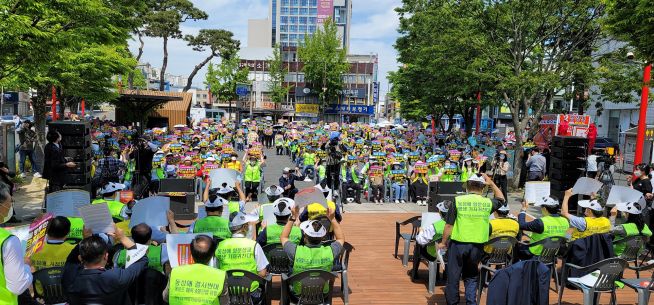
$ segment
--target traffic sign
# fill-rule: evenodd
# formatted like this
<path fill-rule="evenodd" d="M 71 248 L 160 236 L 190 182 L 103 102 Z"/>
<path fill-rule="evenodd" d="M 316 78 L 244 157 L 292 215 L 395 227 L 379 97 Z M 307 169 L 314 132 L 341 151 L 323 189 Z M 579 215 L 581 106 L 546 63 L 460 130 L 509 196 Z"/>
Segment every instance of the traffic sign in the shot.
<path fill-rule="evenodd" d="M 236 88 L 236 94 L 239 96 L 245 96 L 247 95 L 249 91 L 247 85 L 237 85 Z"/>

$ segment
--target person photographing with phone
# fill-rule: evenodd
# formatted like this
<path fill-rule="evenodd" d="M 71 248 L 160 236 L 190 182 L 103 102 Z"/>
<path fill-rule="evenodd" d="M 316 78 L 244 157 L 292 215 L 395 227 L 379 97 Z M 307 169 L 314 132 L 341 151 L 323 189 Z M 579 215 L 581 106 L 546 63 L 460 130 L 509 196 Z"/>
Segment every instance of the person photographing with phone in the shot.
<path fill-rule="evenodd" d="M 62 138 L 61 134 L 55 130 L 50 130 L 46 136 L 47 143 L 44 149 L 44 164 L 42 177 L 48 181 L 48 186 L 47 193 L 55 192 L 63 189 L 64 183 L 64 178 L 69 169 L 76 167 L 76 163 L 65 160 L 63 149 L 60 143 Z"/>

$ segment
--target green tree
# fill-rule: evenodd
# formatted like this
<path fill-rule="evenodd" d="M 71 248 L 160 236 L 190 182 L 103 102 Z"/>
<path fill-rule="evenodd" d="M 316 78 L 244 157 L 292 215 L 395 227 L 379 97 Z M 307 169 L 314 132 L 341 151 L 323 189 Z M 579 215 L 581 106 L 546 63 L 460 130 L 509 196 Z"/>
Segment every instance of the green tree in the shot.
<path fill-rule="evenodd" d="M 168 43 L 169 39 L 178 39 L 183 38 L 180 25 L 188 20 L 203 20 L 208 18 L 208 15 L 203 11 L 195 7 L 191 1 L 187 0 L 162 0 L 155 3 L 151 12 L 144 17 L 145 24 L 144 33 L 150 37 L 158 37 L 163 39 L 163 61 L 160 73 L 160 90 L 163 91 L 165 86 L 165 74 L 168 62 Z"/>
<path fill-rule="evenodd" d="M 280 48 L 279 43 L 273 47 L 273 56 L 268 59 L 270 65 L 269 67 L 270 83 L 269 90 L 271 93 L 271 99 L 274 103 L 279 104 L 286 100 L 292 85 L 284 86 L 284 82 L 287 71 L 282 60 Z"/>
<path fill-rule="evenodd" d="M 306 82 L 313 93 L 318 95 L 319 99 L 323 102 L 323 106 L 337 101 L 341 93 L 343 86 L 343 82 L 342 75 L 348 72 L 350 67 L 346 58 L 346 51 L 342 46 L 341 41 L 338 36 L 337 27 L 331 19 L 327 19 L 324 23 L 322 28 L 320 28 L 312 35 L 306 35 L 304 42 L 298 49 L 298 56 L 303 65 L 302 71 L 304 72 Z"/>
<path fill-rule="evenodd" d="M 187 83 L 183 91 L 185 92 L 190 89 L 193 79 L 199 70 L 201 69 L 215 57 L 221 57 L 224 59 L 234 56 L 238 51 L 241 43 L 237 40 L 233 39 L 233 34 L 232 32 L 220 29 L 202 29 L 197 36 L 190 35 L 186 35 L 184 39 L 188 41 L 188 45 L 193 47 L 194 51 L 202 52 L 209 48 L 210 54 L 203 61 L 196 65 L 190 75 L 189 75 Z"/>
<path fill-rule="evenodd" d="M 236 93 L 236 88 L 237 84 L 244 84 L 249 83 L 248 78 L 248 71 L 247 67 L 239 68 L 240 58 L 236 55 L 227 58 L 223 58 L 220 64 L 214 67 L 213 63 L 209 63 L 205 84 L 209 87 L 212 94 L 216 97 L 218 101 L 228 102 L 230 110 L 231 108 L 232 101 L 236 101 L 238 97 Z"/>
<path fill-rule="evenodd" d="M 613 0 L 611 1 L 606 1 L 606 18 L 603 20 L 607 30 L 616 38 L 627 43 L 636 50 L 637 56 L 645 62 L 650 63 L 654 62 L 654 6 L 650 0 Z"/>

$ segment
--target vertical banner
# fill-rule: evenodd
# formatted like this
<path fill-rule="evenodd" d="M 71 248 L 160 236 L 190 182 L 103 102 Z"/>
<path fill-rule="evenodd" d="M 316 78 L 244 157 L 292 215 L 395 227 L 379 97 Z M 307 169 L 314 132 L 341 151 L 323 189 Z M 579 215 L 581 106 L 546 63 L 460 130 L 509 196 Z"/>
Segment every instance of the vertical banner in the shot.
<path fill-rule="evenodd" d="M 51 107 L 52 115 L 52 121 L 56 121 L 57 119 L 57 109 L 56 105 L 57 101 L 56 94 L 56 89 L 53 85 L 52 88 L 52 103 Z"/>
<path fill-rule="evenodd" d="M 318 0 L 317 15 L 317 24 L 323 24 L 325 20 L 333 16 L 334 9 L 333 0 Z"/>
<path fill-rule="evenodd" d="M 85 100 L 86 99 L 82 98 L 81 105 L 81 115 L 83 119 L 85 115 Z"/>

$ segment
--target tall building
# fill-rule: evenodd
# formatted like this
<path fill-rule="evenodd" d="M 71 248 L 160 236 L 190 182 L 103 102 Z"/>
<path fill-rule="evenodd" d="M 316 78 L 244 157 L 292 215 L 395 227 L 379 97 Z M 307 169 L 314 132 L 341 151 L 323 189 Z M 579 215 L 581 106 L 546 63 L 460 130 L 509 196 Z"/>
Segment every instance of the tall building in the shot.
<path fill-rule="evenodd" d="M 341 39 L 343 48 L 349 49 L 351 16 L 352 12 L 352 0 L 269 0 L 269 13 L 267 19 L 253 19 L 248 21 L 248 47 L 271 47 L 278 43 L 283 47 L 297 47 L 304 39 L 306 35 L 312 35 L 326 19 L 331 18 L 337 26 L 339 35 Z"/>

